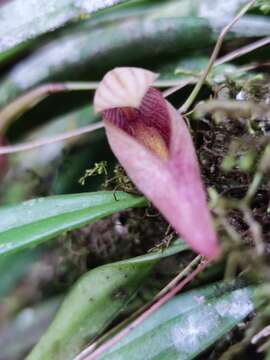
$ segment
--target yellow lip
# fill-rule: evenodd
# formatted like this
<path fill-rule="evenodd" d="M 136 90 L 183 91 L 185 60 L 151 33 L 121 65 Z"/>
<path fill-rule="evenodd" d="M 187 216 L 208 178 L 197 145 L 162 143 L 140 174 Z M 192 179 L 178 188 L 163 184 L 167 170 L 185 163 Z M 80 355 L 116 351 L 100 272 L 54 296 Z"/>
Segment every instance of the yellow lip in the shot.
<path fill-rule="evenodd" d="M 163 160 L 168 160 L 169 156 L 169 151 L 167 146 L 163 138 L 158 131 L 158 130 L 152 127 L 148 127 L 141 124 L 138 124 L 135 129 L 135 132 L 134 137 L 144 145 L 144 146 L 148 148 L 156 154 Z"/>

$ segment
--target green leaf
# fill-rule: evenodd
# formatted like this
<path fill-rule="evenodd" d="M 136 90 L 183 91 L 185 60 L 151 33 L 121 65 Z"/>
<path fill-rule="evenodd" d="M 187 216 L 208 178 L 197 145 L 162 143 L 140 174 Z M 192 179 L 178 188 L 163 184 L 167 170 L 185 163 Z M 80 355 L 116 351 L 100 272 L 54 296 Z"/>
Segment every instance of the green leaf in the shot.
<path fill-rule="evenodd" d="M 250 288 L 235 289 L 223 284 L 213 284 L 202 288 L 190 291 L 176 297 L 163 306 L 150 317 L 123 339 L 112 349 L 99 359 L 121 359 L 138 360 L 143 359 L 148 360 L 152 359 L 159 360 L 189 360 L 194 358 L 223 336 L 248 315 L 254 309 L 253 294 L 254 289 Z"/>
<path fill-rule="evenodd" d="M 125 1 L 126 0 L 97 0 L 93 1 L 83 0 L 52 0 L 42 1 L 38 0 L 22 2 L 21 0 L 14 0 L 16 1 L 11 1 L 0 8 L 0 21 L 1 25 L 0 34 L 0 53 L 5 52 L 15 47 L 20 45 L 26 41 L 59 28 L 71 21 L 79 19 L 89 15 L 107 7 L 112 6 Z M 13 17 L 15 13 L 17 16 Z"/>
<path fill-rule="evenodd" d="M 124 308 L 134 295 L 145 279 L 156 262 L 163 257 L 185 250 L 182 243 L 180 243 L 163 252 L 155 253 L 99 267 L 83 275 L 75 285 L 63 303 L 53 322 L 41 340 L 26 359 L 29 360 L 67 360 L 72 359 L 81 351 L 83 347 L 101 333 Z"/>
<path fill-rule="evenodd" d="M 106 1 L 101 0 L 88 2 L 86 7 L 82 8 L 83 14 L 80 13 L 79 1 L 81 1 L 81 5 L 88 0 L 80 0 L 76 2 L 72 13 L 71 6 L 67 6 L 64 8 L 63 4 L 68 3 L 72 4 L 70 0 L 51 0 L 47 2 L 39 4 L 40 10 L 36 16 L 30 11 L 27 12 L 29 6 L 33 6 L 30 3 L 25 5 L 21 17 L 16 18 L 13 22 L 9 21 L 10 13 L 15 12 L 20 4 L 20 0 L 18 0 L 1 8 L 0 9 L 0 19 L 7 23 L 7 28 L 10 29 L 11 34 L 16 33 L 16 37 L 11 36 L 2 30 L 4 34 L 2 43 L 0 43 L 0 61 L 4 61 L 9 60 L 17 56 L 20 52 L 35 46 L 40 45 L 37 40 L 48 40 L 50 33 L 65 25 L 63 32 L 72 31 L 86 27 L 89 29 L 99 26 L 140 15 L 145 15 L 150 12 L 154 16 L 174 16 L 177 11 L 177 16 L 191 16 L 199 14 L 199 0 L 171 0 L 163 3 L 158 0 L 138 0 L 132 1 L 118 0 L 111 0 L 111 5 L 119 4 L 121 5 L 111 8 L 110 3 L 105 5 Z M 96 12 L 92 11 L 90 15 L 89 10 L 94 10 L 98 6 L 102 9 L 106 8 L 105 10 Z M 50 3 L 58 4 L 53 10 L 49 9 Z M 17 36 L 16 30 L 19 26 L 21 31 L 20 36 Z M 71 23 L 68 17 L 59 17 L 66 14 L 70 16 L 73 21 Z M 33 26 L 33 31 L 29 31 L 29 21 Z M 47 34 L 47 37 L 40 38 L 40 35 Z M 50 11 L 50 16 L 46 17 L 48 11 Z M 40 22 L 44 17 L 46 21 Z M 50 26 L 54 23 L 55 26 Z M 2 35 L 0 30 L 0 36 Z"/>
<path fill-rule="evenodd" d="M 227 19 L 209 20 L 205 18 L 191 17 L 167 17 L 162 15 L 153 17 L 150 12 L 148 15 L 135 17 L 116 23 L 108 24 L 104 27 L 90 28 L 85 27 L 81 30 L 62 35 L 33 52 L 30 56 L 16 64 L 0 83 L 0 106 L 4 105 L 12 99 L 33 87 L 45 82 L 63 80 L 90 80 L 97 79 L 107 70 L 115 66 L 131 65 L 135 63 L 145 67 L 145 61 L 155 59 L 155 62 L 166 59 L 170 56 L 177 55 L 184 55 L 192 50 L 203 51 L 215 42 L 219 31 L 227 23 Z M 235 26 L 234 31 L 226 39 L 238 38 L 243 39 L 256 38 L 269 35 L 270 30 L 270 19 L 260 16 L 243 17 Z"/>
<path fill-rule="evenodd" d="M 206 16 L 218 18 L 226 18 L 228 19 L 234 17 L 248 1 L 244 0 L 235 0 L 227 2 L 225 7 L 225 3 L 221 0 L 215 1 L 209 1 L 205 0 L 207 1 L 203 1 L 200 10 L 200 15 L 202 16 Z"/>
<path fill-rule="evenodd" d="M 212 31 L 207 20 L 198 18 L 173 17 L 167 18 L 153 18 L 149 15 L 136 17 L 114 24 L 110 24 L 100 28 L 90 29 L 86 27 L 82 30 L 61 36 L 35 51 L 27 58 L 16 64 L 0 84 L 0 107 L 32 87 L 48 81 L 67 80 L 91 80 L 96 79 L 98 75 L 115 66 L 134 64 L 134 61 L 139 61 L 142 66 L 146 59 L 178 54 L 195 48 L 203 49 L 213 43 Z M 136 46 L 136 52 L 132 51 Z"/>
<path fill-rule="evenodd" d="M 145 205 L 145 198 L 132 196 L 121 192 L 93 192 L 93 193 L 53 196 L 45 198 L 39 198 L 24 202 L 18 205 L 8 206 L 0 208 L 0 254 L 5 254 L 13 252 L 20 249 L 33 246 L 55 237 L 65 231 L 71 230 L 100 219 L 127 208 L 141 206 Z"/>

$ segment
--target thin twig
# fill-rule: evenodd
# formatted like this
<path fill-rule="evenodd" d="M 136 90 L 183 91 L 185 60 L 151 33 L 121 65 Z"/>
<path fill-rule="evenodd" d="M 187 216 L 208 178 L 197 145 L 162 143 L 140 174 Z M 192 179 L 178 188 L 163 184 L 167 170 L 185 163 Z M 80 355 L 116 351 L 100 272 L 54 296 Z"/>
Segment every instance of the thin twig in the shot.
<path fill-rule="evenodd" d="M 223 227 L 229 236 L 235 243 L 235 244 L 239 245 L 241 242 L 241 238 L 237 231 L 234 228 L 229 222 L 226 218 L 227 217 L 221 217 L 220 221 Z"/>
<path fill-rule="evenodd" d="M 4 132 L 11 121 L 24 112 L 44 99 L 50 94 L 58 92 L 69 91 L 75 91 L 94 90 L 98 86 L 98 82 L 71 82 L 69 83 L 59 83 L 43 85 L 36 88 L 21 96 L 5 107 L 0 113 L 0 133 Z M 104 127 L 102 123 L 91 125 L 78 129 L 63 133 L 51 138 L 38 140 L 16 145 L 6 146 L 0 147 L 0 155 L 14 153 L 34 149 L 43 146 L 70 139 Z M 168 87 L 177 82 L 175 80 L 171 81 L 163 80 L 155 83 L 155 86 L 160 87 Z"/>
<path fill-rule="evenodd" d="M 270 145 L 267 145 L 262 155 L 258 166 L 257 171 L 256 171 L 250 186 L 243 200 L 242 199 L 242 203 L 244 206 L 248 206 L 258 190 L 263 180 L 264 174 L 268 167 L 269 167 L 270 151 Z"/>
<path fill-rule="evenodd" d="M 95 90 L 98 86 L 98 82 L 69 82 L 65 83 L 51 83 L 39 86 L 33 89 L 18 97 L 1 110 L 0 108 L 0 133 L 3 134 L 11 123 L 28 110 L 39 103 L 51 94 L 62 92 L 75 91 Z"/>
<path fill-rule="evenodd" d="M 181 114 L 182 113 L 186 113 L 195 100 L 203 85 L 216 60 L 223 43 L 226 35 L 236 22 L 255 4 L 257 0 L 252 0 L 244 7 L 243 8 L 235 18 L 226 26 L 224 28 L 221 32 L 217 41 L 214 49 L 207 66 L 205 70 L 203 72 L 201 77 L 188 98 L 185 102 L 180 109 Z"/>
<path fill-rule="evenodd" d="M 104 125 L 101 121 L 97 123 L 93 124 L 77 129 L 63 133 L 54 137 L 31 141 L 29 142 L 15 145 L 5 146 L 0 147 L 0 155 L 14 153 L 28 150 L 32 150 L 43 146 L 52 144 L 58 142 L 70 139 L 74 137 L 77 137 L 82 135 L 104 127 Z"/>
<path fill-rule="evenodd" d="M 99 84 L 99 82 L 67 82 L 62 84 L 66 87 L 67 91 L 91 91 L 96 90 Z"/>
<path fill-rule="evenodd" d="M 221 65 L 225 63 L 233 60 L 249 53 L 255 50 L 268 44 L 270 44 L 270 36 L 269 36 L 242 47 L 236 50 L 231 52 L 220 58 L 215 62 L 214 66 L 216 66 Z"/>
<path fill-rule="evenodd" d="M 81 357 L 80 355 L 73 360 L 93 360 L 98 358 L 101 354 L 109 349 L 125 336 L 127 335 L 135 328 L 140 324 L 154 312 L 157 310 L 164 304 L 168 301 L 177 293 L 187 284 L 194 279 L 195 276 L 205 269 L 205 267 L 209 264 L 209 260 L 205 260 L 198 265 L 196 269 L 187 275 L 180 283 L 176 284 L 171 287 L 167 289 L 166 293 L 162 295 L 163 296 L 137 318 L 125 328 L 98 348 L 98 349 L 88 356 Z"/>
<path fill-rule="evenodd" d="M 268 350 L 269 350 L 270 345 L 270 341 L 266 341 L 266 342 L 259 347 L 258 346 L 257 353 L 263 353 L 267 351 Z"/>
<path fill-rule="evenodd" d="M 251 343 L 254 344 L 258 343 L 262 338 L 269 337 L 270 335 L 270 325 L 265 326 L 262 330 L 252 337 Z"/>
<path fill-rule="evenodd" d="M 64 82 L 66 83 L 62 83 L 58 84 L 61 85 L 65 86 L 66 90 L 69 91 L 88 91 L 95 90 L 99 87 L 99 82 Z M 177 80 L 173 79 L 171 80 L 158 80 L 154 82 L 154 86 L 160 88 L 165 88 L 171 86 L 177 85 L 179 83 Z"/>
<path fill-rule="evenodd" d="M 254 62 L 250 64 L 246 65 L 240 67 L 239 70 L 244 71 L 251 71 L 259 68 L 260 67 L 269 67 L 270 65 L 270 61 L 266 61 L 264 62 L 257 62 L 259 63 Z"/>
<path fill-rule="evenodd" d="M 189 274 L 194 267 L 199 265 L 203 260 L 203 256 L 199 255 L 197 257 L 190 262 L 186 268 L 182 271 L 168 284 L 154 297 L 154 301 L 153 302 L 157 301 L 162 298 L 163 294 L 164 295 L 171 290 L 175 286 L 184 278 Z"/>
<path fill-rule="evenodd" d="M 39 103 L 46 98 L 51 94 L 60 92 L 79 91 L 92 91 L 97 89 L 99 82 L 65 82 L 63 83 L 51 83 L 39 86 L 31 90 L 20 96 L 7 105 L 2 109 L 0 109 L 0 132 L 1 134 L 5 133 L 11 122 L 17 119 L 21 115 L 31 108 Z M 177 80 L 160 80 L 156 82 L 153 85 L 160 88 L 164 88 L 174 86 L 178 84 Z"/>
<path fill-rule="evenodd" d="M 224 64 L 238 58 L 251 52 L 270 43 L 270 36 L 262 39 L 242 47 L 236 50 L 229 53 L 215 61 L 213 68 L 220 65 Z M 196 80 L 194 76 L 193 78 L 189 78 L 181 80 L 177 85 L 165 90 L 163 93 L 163 96 L 166 97 L 172 94 L 186 86 L 195 83 Z M 236 72 L 250 71 L 258 68 L 264 66 L 270 66 L 270 62 L 263 62 L 261 63 L 255 63 L 247 65 L 242 66 L 237 69 Z M 197 77 L 202 76 L 202 71 L 197 73 Z"/>
<path fill-rule="evenodd" d="M 189 77 L 191 78 L 184 79 L 179 82 L 178 83 L 177 85 L 168 89 L 167 89 L 162 93 L 165 98 L 185 87 L 188 85 L 195 84 L 197 80 L 193 77 Z"/>
<path fill-rule="evenodd" d="M 257 172 L 256 172 L 250 185 L 243 201 L 245 204 L 249 204 L 252 199 L 258 190 L 259 187 L 263 179 L 263 172 L 259 171 Z"/>
<path fill-rule="evenodd" d="M 49 94 L 67 91 L 67 90 L 64 84 L 52 83 L 48 84 L 39 86 L 20 96 L 13 101 L 1 110 L 0 108 L 0 133 L 3 134 L 10 123 L 23 113 L 47 97 Z"/>
<path fill-rule="evenodd" d="M 251 209 L 247 206 L 243 205 L 239 208 L 242 210 L 244 217 L 245 221 L 249 227 L 251 233 L 256 246 L 257 252 L 261 256 L 264 252 L 264 245 L 262 233 L 262 228 L 260 224 L 254 219 Z"/>

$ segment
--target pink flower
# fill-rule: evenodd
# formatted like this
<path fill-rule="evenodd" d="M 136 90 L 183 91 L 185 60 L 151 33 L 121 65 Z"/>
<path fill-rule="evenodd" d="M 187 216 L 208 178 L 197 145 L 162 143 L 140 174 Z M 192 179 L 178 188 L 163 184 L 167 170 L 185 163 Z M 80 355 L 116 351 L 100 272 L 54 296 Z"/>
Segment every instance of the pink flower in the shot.
<path fill-rule="evenodd" d="M 184 240 L 196 251 L 209 258 L 215 258 L 218 254 L 218 248 L 217 239 L 207 204 L 206 197 L 201 178 L 198 162 L 190 133 L 184 121 L 171 104 L 164 99 L 159 91 L 151 87 L 158 75 L 146 70 L 137 68 L 116 68 L 106 74 L 95 93 L 94 104 L 95 110 L 102 113 L 108 139 L 113 152 L 131 179 L 136 185 L 163 215 Z"/>

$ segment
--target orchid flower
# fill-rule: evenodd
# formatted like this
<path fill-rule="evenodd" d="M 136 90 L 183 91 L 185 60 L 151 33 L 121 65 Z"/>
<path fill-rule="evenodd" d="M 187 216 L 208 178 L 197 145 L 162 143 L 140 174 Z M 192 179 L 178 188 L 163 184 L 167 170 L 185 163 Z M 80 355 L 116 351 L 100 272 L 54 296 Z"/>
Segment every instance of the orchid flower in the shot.
<path fill-rule="evenodd" d="M 201 179 L 199 166 L 191 136 L 183 119 L 171 104 L 165 100 L 160 92 L 151 86 L 159 75 L 144 69 L 124 67 L 114 69 L 106 74 L 100 84 L 95 94 L 94 107 L 96 112 L 101 112 L 105 126 L 107 137 L 112 150 L 128 175 L 137 187 L 153 204 L 163 215 L 176 231 L 190 246 L 193 250 L 209 258 L 215 258 L 218 254 L 218 248 L 217 239 L 206 199 L 206 195 Z"/>

